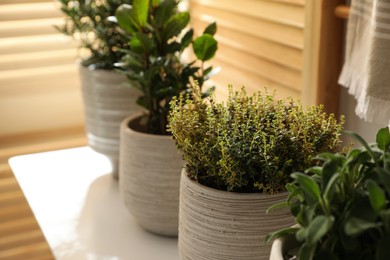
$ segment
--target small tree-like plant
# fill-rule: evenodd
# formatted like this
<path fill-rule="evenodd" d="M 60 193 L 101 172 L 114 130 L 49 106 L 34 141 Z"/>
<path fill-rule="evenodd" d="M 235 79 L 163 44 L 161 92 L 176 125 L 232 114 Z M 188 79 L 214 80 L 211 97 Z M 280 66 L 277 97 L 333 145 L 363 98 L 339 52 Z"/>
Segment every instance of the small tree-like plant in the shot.
<path fill-rule="evenodd" d="M 65 25 L 56 28 L 66 35 L 70 36 L 79 42 L 79 47 L 84 50 L 88 51 L 87 55 L 83 58 L 82 65 L 98 69 L 110 70 L 114 69 L 114 64 L 119 61 L 124 54 L 118 50 L 126 47 L 129 40 L 120 33 L 117 23 L 109 18 L 114 16 L 117 8 L 122 4 L 132 4 L 131 0 L 69 0 L 58 0 L 61 4 L 61 10 L 65 15 Z"/>
<path fill-rule="evenodd" d="M 272 94 L 259 92 L 249 97 L 243 88 L 240 92 L 233 92 L 231 87 L 229 97 L 226 103 L 216 103 L 213 96 L 203 101 L 198 88 L 192 98 L 186 98 L 182 95 L 171 102 L 171 110 L 169 118 L 169 129 L 172 133 L 177 147 L 182 153 L 189 177 L 207 186 L 223 190 L 241 192 L 255 192 L 272 193 L 283 191 L 285 186 L 290 180 L 290 174 L 295 171 L 304 169 L 316 163 L 312 158 L 320 152 L 333 151 L 339 148 L 340 142 L 339 137 L 343 122 L 338 123 L 333 114 L 327 115 L 323 110 L 322 106 L 311 106 L 304 109 L 301 104 L 290 99 L 286 101 L 281 100 L 277 101 Z"/>
<path fill-rule="evenodd" d="M 184 92 L 190 91 L 190 80 L 195 80 L 201 85 L 210 77 L 213 67 L 205 67 L 205 62 L 213 57 L 217 49 L 217 43 L 213 36 L 216 31 L 216 24 L 212 23 L 205 30 L 202 35 L 193 40 L 194 29 L 186 29 L 190 20 L 189 12 L 178 12 L 178 1 L 174 0 L 134 0 L 132 5 L 122 5 L 117 9 L 116 16 L 119 24 L 130 40 L 128 49 L 123 50 L 125 54 L 119 66 L 123 69 L 129 79 L 138 83 L 137 85 L 143 94 L 138 100 L 138 104 L 145 108 L 149 112 L 145 116 L 143 121 L 149 133 L 156 134 L 166 134 L 167 117 L 169 112 L 169 104 L 172 98 Z M 191 45 L 197 59 L 188 62 L 183 62 L 183 52 Z"/>
<path fill-rule="evenodd" d="M 298 259 L 302 260 L 319 259 L 325 259 L 329 260 L 338 259 L 348 260 L 365 259 L 389 260 L 390 252 L 390 136 L 388 127 L 378 130 L 375 144 L 370 145 L 359 136 L 350 132 L 364 147 L 351 150 L 347 155 L 336 153 L 326 153 L 319 155 L 318 159 L 324 161 L 323 166 L 312 167 L 301 173 L 292 174 L 294 181 L 286 186 L 290 194 L 285 204 L 289 206 L 299 225 L 294 227 L 283 229 L 269 235 L 267 239 L 270 241 L 276 237 L 289 234 L 295 235 L 296 240 L 301 243 Z M 274 205 L 278 207 L 282 205 Z"/>

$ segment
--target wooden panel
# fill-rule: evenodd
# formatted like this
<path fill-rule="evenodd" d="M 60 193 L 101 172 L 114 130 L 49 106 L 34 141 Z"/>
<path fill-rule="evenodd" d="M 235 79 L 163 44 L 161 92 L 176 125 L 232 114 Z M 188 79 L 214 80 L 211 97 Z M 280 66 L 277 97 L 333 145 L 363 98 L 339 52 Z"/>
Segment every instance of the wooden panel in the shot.
<path fill-rule="evenodd" d="M 51 2 L 53 2 L 53 0 L 0 0 L 0 5 L 11 4 L 17 4 L 34 3 Z"/>
<path fill-rule="evenodd" d="M 294 5 L 303 6 L 305 4 L 305 0 L 265 0 L 265 1 L 280 2 L 278 3 L 290 4 Z"/>
<path fill-rule="evenodd" d="M 11 21 L 22 20 L 39 19 L 46 18 L 63 17 L 58 7 L 54 1 L 53 2 L 41 3 L 40 2 L 36 3 L 17 4 L 13 4 L 5 5 L 0 8 L 0 21 Z"/>
<path fill-rule="evenodd" d="M 9 248 L 13 246 L 20 246 L 20 244 L 28 242 L 28 243 L 41 242 L 42 240 L 42 233 L 37 230 L 32 230 L 34 231 L 29 231 L 12 234 L 5 237 L 0 237 L 0 248 L 4 249 Z M 28 205 L 26 204 L 25 204 L 28 208 L 29 209 Z M 30 213 L 31 215 L 31 210 Z"/>
<path fill-rule="evenodd" d="M 298 49 L 293 48 L 283 45 L 275 44 L 272 42 L 250 35 L 241 33 L 237 31 L 230 30 L 219 26 L 216 37 L 219 43 L 229 46 L 238 50 L 254 56 L 260 57 L 271 62 L 285 66 L 292 69 L 298 70 L 302 70 L 303 65 L 302 56 L 302 51 Z M 202 29 L 205 25 L 205 23 L 202 23 Z"/>
<path fill-rule="evenodd" d="M 225 45 L 247 54 L 248 55 L 252 55 L 263 59 L 286 67 L 292 69 L 296 70 L 301 71 L 303 66 L 302 55 L 302 51 L 300 50 L 283 45 L 275 44 L 274 43 L 260 38 L 255 36 L 241 33 L 238 31 L 230 30 L 223 27 L 219 27 L 218 32 L 215 37 L 218 41 L 220 45 Z M 199 23 L 195 22 L 195 26 L 198 28 L 204 28 L 207 24 L 203 22 Z M 217 53 L 219 56 L 220 50 Z"/>
<path fill-rule="evenodd" d="M 317 104 L 324 104 L 326 112 L 338 113 L 339 107 L 340 86 L 338 83 L 338 78 L 340 74 L 342 65 L 342 57 L 343 47 L 342 47 L 344 28 L 344 20 L 335 17 L 334 11 L 337 6 L 344 3 L 344 0 L 338 0 L 334 1 L 322 1 L 321 12 L 322 10 L 321 22 L 319 52 L 318 77 L 318 81 Z"/>
<path fill-rule="evenodd" d="M 18 203 L 24 200 L 23 192 L 22 194 L 20 191 L 14 190 L 12 191 L 11 191 L 1 194 L 0 199 L 0 207 L 11 205 Z M 0 233 L 2 233 L 2 227 L 3 229 L 7 228 L 8 225 L 4 225 L 4 224 L 0 222 Z"/>
<path fill-rule="evenodd" d="M 69 127 L 83 124 L 83 115 L 79 86 L 79 81 L 76 62 L 77 54 L 76 43 L 70 38 L 61 34 L 53 27 L 64 23 L 63 15 L 60 10 L 60 5 L 57 1 L 47 0 L 18 0 L 14 1 L 0 0 L 0 121 L 2 125 L 0 129 L 0 137 L 32 131 L 43 131 L 47 129 L 56 129 L 62 127 Z"/>
<path fill-rule="evenodd" d="M 300 92 L 280 85 L 274 82 L 261 77 L 253 73 L 246 71 L 242 70 L 239 68 L 232 66 L 232 64 L 227 64 L 216 59 L 212 62 L 217 66 L 221 66 L 221 72 L 213 78 L 211 83 L 215 84 L 217 86 L 216 93 L 219 99 L 223 99 L 227 97 L 228 91 L 228 85 L 233 85 L 234 89 L 238 89 L 245 85 L 248 93 L 252 93 L 259 90 L 263 90 L 266 86 L 270 91 L 277 90 L 277 98 L 283 98 L 290 97 L 299 98 Z"/>
<path fill-rule="evenodd" d="M 14 176 L 13 175 L 12 172 L 8 164 L 7 163 L 8 157 L 2 157 L 0 154 L 0 182 L 3 179 L 7 179 Z M 0 139 L 0 143 L 1 147 L 0 152 L 1 155 L 3 149 L 5 148 L 4 141 Z"/>
<path fill-rule="evenodd" d="M 12 21 L 0 22 L 0 38 L 19 37 L 23 36 L 40 35 L 44 35 L 58 33 L 57 29 L 53 26 L 60 26 L 65 23 L 63 18 L 51 18 L 47 19 L 27 20 L 20 21 L 20 20 L 16 21 Z"/>
<path fill-rule="evenodd" d="M 54 258 L 48 245 L 24 197 L 22 192 L 7 163 L 9 157 L 23 154 L 51 150 L 81 146 L 86 145 L 86 140 L 83 128 L 78 128 L 31 134 L 8 136 L 0 139 L 0 259 L 13 259 L 18 260 L 22 259 L 35 260 L 53 260 Z"/>
<path fill-rule="evenodd" d="M 15 179 L 10 177 L 6 177 L 8 178 L 3 178 L 0 182 L 0 194 L 8 192 L 17 188 L 18 188 L 18 185 Z M 2 213 L 0 210 L 0 220 L 2 217 Z"/>
<path fill-rule="evenodd" d="M 12 248 L 5 250 L 0 251 L 0 259 L 6 259 L 10 260 L 15 259 L 33 259 L 32 256 L 35 259 L 53 259 L 53 256 L 51 254 L 50 249 L 46 242 L 44 241 L 42 242 L 36 243 L 29 245 L 24 245 L 17 247 Z"/>
<path fill-rule="evenodd" d="M 228 12 L 222 9 L 217 9 L 213 7 L 204 6 L 197 4 L 193 4 L 191 7 L 193 23 L 200 20 L 206 23 L 217 21 L 219 27 L 223 27 L 227 29 L 232 30 L 251 35 L 280 44 L 303 50 L 303 32 L 302 28 L 293 27 L 264 20 L 249 16 L 246 16 L 232 12 Z M 198 31 L 203 31 L 199 27 Z"/>
<path fill-rule="evenodd" d="M 16 155 L 27 154 L 45 151 L 82 146 L 86 145 L 86 138 L 84 132 L 84 126 L 77 126 L 77 127 L 62 129 L 22 134 L 16 134 L 0 137 L 0 142 L 1 146 L 0 153 L 0 176 L 7 178 L 12 177 L 11 170 L 7 164 L 2 164 L 2 162 L 7 162 L 8 158 Z"/>
<path fill-rule="evenodd" d="M 6 70 L 8 71 L 26 69 L 31 69 L 39 67 L 48 67 L 52 66 L 57 67 L 59 64 L 67 66 L 71 64 L 73 76 L 76 75 L 76 67 L 77 53 L 75 49 L 64 49 L 62 50 L 53 50 L 28 53 L 13 54 L 9 54 L 1 55 L 0 64 L 0 73 Z"/>
<path fill-rule="evenodd" d="M 219 48 L 220 53 L 217 55 L 217 59 L 224 62 L 224 65 L 231 64 L 233 60 L 233 62 L 236 66 L 242 70 L 250 72 L 263 78 L 274 82 L 278 84 L 295 90 L 300 91 L 302 82 L 301 81 L 301 75 L 300 71 L 293 70 L 276 64 L 259 58 L 257 57 L 226 46 L 220 43 Z M 239 60 L 243 60 L 246 62 L 239 62 Z"/>
<path fill-rule="evenodd" d="M 14 37 L 1 39 L 0 44 L 0 55 L 18 53 L 26 53 L 31 52 L 52 50 L 65 49 L 75 49 L 76 43 L 69 38 L 63 35 L 57 34 L 43 36 L 41 35 L 36 36 Z"/>
<path fill-rule="evenodd" d="M 57 93 L 50 93 L 32 96 L 31 95 L 20 97 L 4 99 L 0 101 L 1 105 L 0 110 L 0 120 L 3 122 L 12 122 L 12 125 L 4 125 L 0 130 L 0 135 L 7 135 L 25 133 L 23 132 L 43 131 L 49 129 L 56 129 L 83 124 L 83 111 L 81 106 L 74 105 L 79 98 L 79 93 L 65 92 L 59 92 Z M 7 112 L 2 109 L 3 105 L 5 107 L 14 107 L 14 109 Z M 34 116 L 32 117 L 29 111 L 34 111 Z"/>
<path fill-rule="evenodd" d="M 26 132 L 31 131 L 41 131 L 47 129 L 55 129 L 83 124 L 83 110 L 77 69 L 77 65 L 72 63 L 68 65 L 54 66 L 5 71 L 0 71 L 0 122 L 8 122 L 0 127 L 0 136 Z M 35 61 L 31 60 L 31 64 Z"/>
<path fill-rule="evenodd" d="M 18 203 L 16 204 L 12 204 L 7 207 L 7 210 L 4 210 L 0 211 L 0 222 L 6 221 L 11 219 L 22 218 L 26 216 L 31 214 L 31 211 L 29 207 L 26 203 Z M 15 191 L 20 191 L 20 188 L 15 178 L 13 177 L 9 177 L 9 178 L 0 180 L 0 183 L 4 183 L 7 179 L 14 181 L 17 185 L 13 186 L 10 190 Z M 2 196 L 7 192 L 1 191 L 0 196 Z M 1 241 L 2 241 L 0 238 L 0 245 L 2 244 Z"/>
<path fill-rule="evenodd" d="M 78 89 L 79 86 L 78 81 L 78 72 L 76 64 L 69 64 L 71 65 L 66 65 L 43 67 L 25 69 L 21 70 L 0 71 L 0 99 L 4 97 L 21 95 L 19 96 L 34 95 L 47 92 L 48 91 L 58 91 L 65 88 L 70 89 Z"/>
<path fill-rule="evenodd" d="M 290 96 L 300 99 L 303 84 L 302 79 L 304 36 L 304 2 L 295 0 L 243 0 L 237 5 L 235 1 L 221 0 L 208 1 L 204 0 L 190 0 L 190 7 L 192 18 L 192 22 L 196 32 L 201 32 L 210 23 L 216 21 L 218 28 L 216 36 L 219 43 L 219 49 L 215 58 L 210 63 L 221 67 L 221 72 L 211 80 L 217 87 L 218 98 L 224 99 L 227 95 L 227 84 L 233 84 L 236 88 L 245 85 L 249 93 L 261 89 L 265 86 L 272 90 L 277 89 L 277 97 L 286 97 Z"/>
<path fill-rule="evenodd" d="M 302 103 L 305 105 L 317 105 L 317 96 L 318 88 L 317 90 L 318 67 L 319 39 L 321 23 L 321 4 L 322 0 L 317 1 L 307 1 L 305 8 L 305 17 L 306 25 L 305 23 L 304 45 L 305 47 L 303 51 L 303 64 L 304 64 L 302 72 L 303 83 L 302 94 Z"/>
<path fill-rule="evenodd" d="M 307 1 L 305 9 L 306 13 L 305 44 L 304 55 L 303 84 L 303 100 L 305 104 L 324 104 L 326 111 L 338 114 L 340 93 L 340 87 L 337 82 L 341 69 L 343 33 L 345 25 L 341 19 L 336 17 L 334 13 L 336 7 L 347 2 L 344 0 L 328 1 L 322 0 L 320 1 Z"/>
<path fill-rule="evenodd" d="M 299 6 L 291 5 L 280 2 L 272 1 L 250 0 L 240 0 L 238 5 L 236 1 L 218 0 L 191 0 L 191 8 L 195 2 L 198 2 L 199 4 L 221 10 L 238 13 L 244 16 L 250 16 L 265 20 L 271 21 L 271 22 L 303 28 L 304 24 L 304 10 Z"/>
<path fill-rule="evenodd" d="M 14 219 L 9 221 L 1 222 L 0 225 L 0 233 L 4 236 L 6 236 L 14 234 L 19 232 L 23 232 L 23 230 L 33 230 L 38 228 L 39 227 L 35 219 L 30 217 L 23 217 L 25 218 L 18 219 Z M 21 190 L 17 190 L 19 191 L 14 191 L 17 192 L 22 193 Z M 4 195 L 0 196 L 4 198 Z M 23 199 L 25 198 L 22 195 Z"/>

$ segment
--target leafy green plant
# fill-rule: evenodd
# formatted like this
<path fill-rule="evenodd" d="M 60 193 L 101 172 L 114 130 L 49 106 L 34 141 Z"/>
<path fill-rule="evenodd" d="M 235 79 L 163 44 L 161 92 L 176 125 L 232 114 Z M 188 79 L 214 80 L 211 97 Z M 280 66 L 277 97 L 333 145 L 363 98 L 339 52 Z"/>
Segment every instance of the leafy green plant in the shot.
<path fill-rule="evenodd" d="M 58 0 L 61 5 L 61 10 L 65 15 L 65 25 L 56 28 L 63 33 L 76 39 L 79 43 L 80 48 L 88 50 L 87 56 L 83 59 L 82 64 L 93 68 L 110 70 L 114 69 L 114 63 L 118 62 L 124 54 L 118 50 L 126 47 L 129 40 L 120 33 L 117 23 L 110 18 L 114 15 L 117 8 L 122 4 L 131 4 L 132 0 Z"/>
<path fill-rule="evenodd" d="M 326 153 L 319 155 L 319 159 L 325 162 L 320 166 L 309 168 L 303 173 L 296 173 L 292 174 L 294 182 L 286 185 L 290 195 L 285 204 L 289 206 L 298 223 L 298 227 L 283 229 L 269 235 L 267 239 L 271 240 L 282 235 L 293 234 L 301 245 L 298 256 L 299 260 L 314 259 L 341 259 L 345 260 L 354 259 L 389 259 L 390 253 L 390 167 L 390 134 L 388 128 L 383 128 L 378 131 L 375 144 L 370 145 L 357 134 L 351 133 L 358 141 L 362 143 L 363 147 L 351 150 L 347 155 Z M 283 205 L 274 205 L 278 207 Z"/>
<path fill-rule="evenodd" d="M 230 86 L 229 97 L 226 103 L 216 103 L 212 94 L 207 100 L 202 100 L 199 89 L 195 91 L 192 98 L 184 97 L 174 98 L 170 105 L 172 109 L 169 116 L 169 130 L 172 134 L 178 148 L 181 152 L 186 163 L 187 172 L 191 178 L 207 186 L 223 190 L 242 192 L 255 192 L 272 193 L 283 191 L 286 183 L 290 181 L 290 173 L 317 164 L 311 159 L 319 152 L 338 150 L 340 144 L 339 133 L 342 127 L 343 119 L 338 123 L 333 114 L 327 115 L 323 110 L 323 106 L 310 106 L 304 109 L 300 103 L 292 100 L 275 100 L 274 94 L 258 92 L 252 96 L 248 96 L 243 87 L 240 92 L 234 92 Z"/>
<path fill-rule="evenodd" d="M 116 16 L 119 24 L 130 40 L 128 49 L 124 50 L 125 55 L 119 65 L 124 70 L 129 79 L 138 83 L 137 85 L 143 94 L 138 100 L 138 104 L 145 108 L 149 112 L 143 120 L 148 132 L 154 134 L 167 134 L 166 129 L 169 103 L 173 97 L 181 93 L 190 91 L 190 80 L 196 80 L 200 86 L 212 75 L 212 67 L 206 67 L 204 63 L 214 56 L 217 49 L 217 42 L 213 36 L 216 32 L 216 24 L 212 23 L 205 29 L 202 35 L 194 39 L 194 29 L 186 29 L 190 20 L 189 12 L 178 12 L 178 1 L 174 0 L 161 1 L 157 0 L 134 0 L 132 5 L 122 5 L 117 9 Z M 183 52 L 191 45 L 197 59 L 187 63 L 183 61 Z"/>

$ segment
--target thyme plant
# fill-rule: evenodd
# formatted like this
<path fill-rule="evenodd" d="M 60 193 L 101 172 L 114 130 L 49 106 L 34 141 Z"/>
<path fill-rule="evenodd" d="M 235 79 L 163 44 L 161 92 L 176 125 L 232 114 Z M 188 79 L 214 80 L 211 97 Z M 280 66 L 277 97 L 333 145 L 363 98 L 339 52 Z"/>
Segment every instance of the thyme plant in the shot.
<path fill-rule="evenodd" d="M 280 230 L 268 235 L 267 240 L 271 240 L 282 235 L 293 234 L 301 244 L 298 256 L 300 260 L 322 259 L 333 260 L 341 259 L 346 260 L 361 260 L 365 259 L 382 260 L 389 259 L 390 253 L 390 157 L 390 135 L 388 127 L 379 130 L 376 137 L 376 143 L 370 145 L 358 135 L 352 133 L 358 141 L 362 143 L 363 147 L 351 150 L 348 155 L 327 153 L 321 154 L 318 158 L 324 162 L 321 166 L 308 169 L 304 172 L 292 174 L 294 181 L 286 186 L 290 193 L 287 200 L 284 204 L 290 208 L 299 226 Z M 275 208 L 282 205 L 274 205 Z"/>
<path fill-rule="evenodd" d="M 116 15 L 119 24 L 130 40 L 129 47 L 123 51 L 125 55 L 118 66 L 123 69 L 130 80 L 137 82 L 136 86 L 140 89 L 143 94 L 136 102 L 148 111 L 141 122 L 145 123 L 148 133 L 167 135 L 166 127 L 170 100 L 181 93 L 190 91 L 190 80 L 196 80 L 201 86 L 212 75 L 212 67 L 204 64 L 214 56 L 217 49 L 217 43 L 213 36 L 216 32 L 216 24 L 212 23 L 206 28 L 201 36 L 194 38 L 194 30 L 188 28 L 190 17 L 189 12 L 178 12 L 179 1 L 173 0 L 134 0 L 132 5 L 123 5 L 118 8 Z M 191 45 L 196 58 L 188 62 L 184 62 L 183 52 Z"/>
<path fill-rule="evenodd" d="M 128 39 L 119 32 L 117 23 L 109 18 L 115 15 L 116 9 L 122 4 L 131 4 L 132 0 L 58 0 L 61 5 L 61 10 L 65 15 L 65 25 L 56 28 L 66 35 L 70 36 L 79 42 L 79 47 L 88 50 L 88 55 L 82 59 L 82 65 L 98 69 L 110 70 L 114 69 L 114 63 L 118 62 L 124 54 L 118 50 L 126 47 L 128 43 Z"/>
<path fill-rule="evenodd" d="M 216 103 L 213 94 L 206 100 L 202 100 L 199 88 L 195 91 L 192 98 L 181 96 L 172 100 L 169 118 L 169 130 L 172 134 L 178 148 L 181 152 L 186 163 L 187 172 L 191 178 L 207 186 L 223 190 L 239 192 L 251 192 L 274 193 L 285 190 L 285 186 L 290 180 L 290 174 L 295 171 L 302 170 L 317 163 L 311 159 L 320 152 L 337 150 L 340 144 L 339 133 L 342 127 L 343 117 L 339 124 L 333 114 L 327 115 L 323 110 L 323 106 L 310 106 L 304 109 L 301 104 L 291 99 L 285 100 L 276 100 L 274 96 L 266 91 L 256 93 L 252 96 L 248 96 L 243 87 L 240 92 L 234 92 L 230 86 L 229 97 L 226 103 Z"/>

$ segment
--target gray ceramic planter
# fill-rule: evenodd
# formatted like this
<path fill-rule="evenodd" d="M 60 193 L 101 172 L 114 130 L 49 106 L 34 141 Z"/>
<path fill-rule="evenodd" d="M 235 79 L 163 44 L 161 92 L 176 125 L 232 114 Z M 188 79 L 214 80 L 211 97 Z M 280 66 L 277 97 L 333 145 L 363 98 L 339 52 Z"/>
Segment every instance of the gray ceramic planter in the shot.
<path fill-rule="evenodd" d="M 266 214 L 267 208 L 276 203 L 286 199 L 287 193 L 282 193 L 270 195 L 255 193 L 239 193 L 229 192 L 213 189 L 200 184 L 190 179 L 184 169 L 181 176 L 180 193 L 179 226 L 179 255 L 182 260 L 254 260 L 269 259 L 271 246 L 265 246 L 265 235 L 280 228 L 289 226 L 294 222 L 287 209 Z"/>
<path fill-rule="evenodd" d="M 136 116 L 127 118 L 122 122 L 121 129 L 120 162 L 120 170 L 119 184 L 120 192 L 126 206 L 135 219 L 138 224 L 146 230 L 159 235 L 170 236 L 177 236 L 178 230 L 179 185 L 180 183 L 180 173 L 184 163 L 181 157 L 177 151 L 173 141 L 170 136 L 153 135 L 140 132 L 134 129 L 138 124 L 139 117 Z"/>
<path fill-rule="evenodd" d="M 79 65 L 79 71 L 81 82 L 81 86 L 84 105 L 85 125 L 88 143 L 92 149 L 107 156 L 112 164 L 113 173 L 114 177 L 118 177 L 119 144 L 120 124 L 125 117 L 138 113 L 141 109 L 136 104 L 136 100 L 140 94 L 138 90 L 129 86 L 127 78 L 125 76 L 113 71 L 101 70 L 90 70 L 83 66 Z"/>

